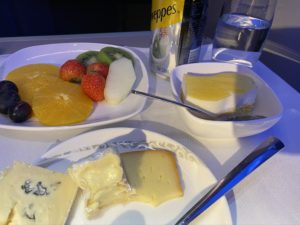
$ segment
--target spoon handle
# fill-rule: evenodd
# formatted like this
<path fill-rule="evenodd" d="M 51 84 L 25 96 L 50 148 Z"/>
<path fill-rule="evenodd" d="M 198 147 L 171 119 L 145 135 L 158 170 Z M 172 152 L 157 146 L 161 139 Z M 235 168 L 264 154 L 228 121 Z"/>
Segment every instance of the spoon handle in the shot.
<path fill-rule="evenodd" d="M 279 139 L 274 137 L 270 137 L 261 144 L 222 179 L 213 186 L 207 194 L 203 197 L 182 217 L 177 221 L 175 225 L 187 225 L 210 206 L 227 192 L 231 189 L 253 171 L 276 153 L 285 146 Z"/>
<path fill-rule="evenodd" d="M 175 101 L 162 97 L 158 96 L 143 92 L 135 90 L 131 90 L 131 93 L 139 95 L 141 95 L 155 99 L 157 99 L 166 102 L 174 104 L 189 109 L 198 113 L 201 114 L 201 117 L 206 118 L 207 118 L 211 119 L 216 117 L 216 115 L 212 113 L 205 110 L 199 109 L 189 105 L 184 104 L 180 102 Z"/>

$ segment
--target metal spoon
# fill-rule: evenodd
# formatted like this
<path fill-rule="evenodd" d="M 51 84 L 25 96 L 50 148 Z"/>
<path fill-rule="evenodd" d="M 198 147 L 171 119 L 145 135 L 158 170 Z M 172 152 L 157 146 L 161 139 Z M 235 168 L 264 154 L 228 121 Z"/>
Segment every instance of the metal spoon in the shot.
<path fill-rule="evenodd" d="M 192 114 L 203 119 L 221 121 L 235 121 L 252 120 L 261 119 L 267 117 L 260 115 L 250 115 L 231 113 L 221 114 L 219 115 L 212 113 L 203 109 L 194 107 L 183 103 L 172 100 L 162 97 L 143 92 L 135 90 L 131 90 L 131 93 L 148 97 L 154 99 L 160 100 L 169 103 L 177 105 L 183 107 L 187 108 Z"/>
<path fill-rule="evenodd" d="M 199 200 L 196 204 L 175 223 L 175 225 L 187 225 L 208 208 L 221 197 L 252 172 L 258 167 L 284 147 L 284 144 L 278 139 L 274 137 L 270 137 L 261 144 L 222 179 L 218 182 L 208 191 L 206 195 Z"/>

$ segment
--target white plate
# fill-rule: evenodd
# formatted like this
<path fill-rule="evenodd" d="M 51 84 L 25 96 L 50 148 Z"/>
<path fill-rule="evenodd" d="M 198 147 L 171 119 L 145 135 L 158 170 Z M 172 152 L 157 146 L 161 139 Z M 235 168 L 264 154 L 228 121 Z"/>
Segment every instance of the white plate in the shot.
<path fill-rule="evenodd" d="M 133 149 L 153 149 L 161 148 L 170 150 L 176 153 L 179 167 L 182 178 L 184 190 L 184 197 L 168 201 L 155 208 L 143 203 L 134 202 L 122 205 L 116 205 L 103 210 L 102 215 L 92 220 L 85 219 L 83 208 L 83 200 L 80 193 L 75 205 L 73 206 L 70 217 L 67 223 L 71 225 L 88 224 L 107 225 L 111 224 L 126 225 L 146 225 L 173 224 L 194 204 L 203 196 L 209 187 L 216 182 L 215 178 L 206 166 L 190 151 L 172 139 L 154 132 L 132 128 L 110 128 L 86 133 L 70 139 L 58 145 L 45 154 L 42 158 L 60 157 L 64 159 L 48 168 L 58 171 L 64 171 L 70 163 L 70 160 L 80 159 L 93 152 L 98 148 L 105 149 L 110 145 L 117 146 L 120 152 L 129 151 Z M 195 220 L 192 224 L 232 224 L 230 211 L 225 197 L 222 197 L 204 213 Z"/>
<path fill-rule="evenodd" d="M 226 63 L 208 62 L 210 63 L 198 63 L 179 66 L 174 69 L 171 76 L 171 83 L 172 91 L 177 101 L 181 101 L 180 99 L 182 88 L 182 80 L 185 73 L 191 72 L 205 74 L 209 74 L 223 72 L 237 72 L 246 76 L 250 76 L 254 81 L 257 87 L 257 97 L 253 114 L 266 116 L 266 118 L 254 120 L 242 121 L 215 121 L 205 120 L 195 116 L 186 109 L 181 107 L 178 108 L 182 117 L 190 131 L 195 135 L 198 136 L 210 138 L 233 138 L 249 136 L 260 133 L 270 128 L 278 122 L 282 115 L 282 106 L 279 100 L 270 87 L 253 71 L 247 67 Z"/>
<path fill-rule="evenodd" d="M 113 123 L 127 119 L 139 113 L 143 108 L 145 103 L 145 99 L 131 94 L 118 105 L 115 106 L 109 105 L 103 102 L 97 104 L 93 112 L 88 119 L 81 123 L 68 126 L 43 126 L 38 121 L 31 119 L 23 123 L 15 123 L 11 121 L 4 115 L 0 115 L 0 128 L 10 129 L 14 130 L 39 131 L 62 130 L 66 130 L 78 128 L 86 128 L 96 126 L 100 126 Z M 100 44 L 96 43 L 62 43 L 58 44 L 41 45 L 25 48 L 16 52 L 7 58 L 3 65 L 2 72 L 0 75 L 0 80 L 5 79 L 6 75 L 12 70 L 18 67 L 29 64 L 40 63 L 47 63 L 54 64 L 59 66 L 63 64 L 66 60 L 74 58 L 79 54 L 85 51 L 91 50 L 95 50 L 97 51 L 104 47 L 113 45 Z M 130 52 L 134 57 L 134 63 L 137 79 L 134 88 L 148 92 L 148 76 L 144 65 L 140 58 L 131 50 L 123 47 L 115 46 Z"/>

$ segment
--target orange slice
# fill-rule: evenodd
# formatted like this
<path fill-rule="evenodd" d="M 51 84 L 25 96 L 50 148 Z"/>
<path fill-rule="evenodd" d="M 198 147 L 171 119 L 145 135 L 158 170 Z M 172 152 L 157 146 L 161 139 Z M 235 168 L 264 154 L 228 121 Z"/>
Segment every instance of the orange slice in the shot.
<path fill-rule="evenodd" d="M 20 87 L 28 81 L 30 81 L 40 76 L 41 75 L 47 75 L 59 77 L 59 67 L 51 64 L 27 64 L 29 65 L 22 66 L 15 69 L 8 73 L 6 79 L 12 81 L 16 84 L 18 88 Z"/>
<path fill-rule="evenodd" d="M 54 126 L 67 125 L 77 123 L 84 121 L 89 116 L 93 109 L 93 101 L 87 96 L 82 92 L 80 85 L 67 82 L 57 78 L 57 80 L 48 85 L 42 86 L 39 90 L 34 93 L 32 100 L 32 104 L 33 112 L 35 116 L 41 123 L 45 125 Z"/>
<path fill-rule="evenodd" d="M 82 92 L 80 85 L 71 83 L 64 81 L 59 78 L 59 67 L 49 64 L 29 64 L 15 69 L 7 75 L 6 79 L 12 81 L 17 85 L 21 99 L 27 102 L 32 106 L 33 114 L 42 124 L 52 126 L 68 125 L 81 122 L 88 118 L 93 109 L 94 102 Z"/>
<path fill-rule="evenodd" d="M 62 81 L 57 77 L 46 75 L 42 74 L 38 76 L 31 80 L 28 80 L 18 87 L 19 87 L 19 94 L 22 100 L 26 101 L 27 102 L 31 105 L 32 105 L 34 95 L 39 92 L 40 89 L 49 85 L 52 85 L 52 83 L 58 82 Z"/>

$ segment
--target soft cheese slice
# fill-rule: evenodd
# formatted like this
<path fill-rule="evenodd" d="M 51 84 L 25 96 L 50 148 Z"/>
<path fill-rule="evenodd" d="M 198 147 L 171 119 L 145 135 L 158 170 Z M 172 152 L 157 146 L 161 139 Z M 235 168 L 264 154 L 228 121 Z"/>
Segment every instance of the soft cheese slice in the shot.
<path fill-rule="evenodd" d="M 124 153 L 121 154 L 121 157 L 126 175 L 131 187 L 135 189 L 136 194 L 131 196 L 129 200 L 136 201 L 140 201 L 156 206 L 168 200 L 176 198 L 183 196 L 183 192 L 180 179 L 179 172 L 177 166 L 176 157 L 174 153 L 170 151 L 162 150 L 148 150 L 146 151 L 136 151 Z"/>
<path fill-rule="evenodd" d="M 216 114 L 224 113 L 237 112 L 239 111 L 244 112 L 249 112 L 253 109 L 257 93 L 257 88 L 253 80 L 249 77 L 241 74 L 233 73 L 226 73 L 214 75 L 206 75 L 208 76 L 201 75 L 185 74 L 183 78 L 182 86 L 183 94 L 184 101 L 189 104 L 196 106 Z"/>
<path fill-rule="evenodd" d="M 12 167 L 5 171 L 0 179 L 0 189 L 2 194 L 0 196 L 0 225 L 54 225 L 52 224 L 63 225 L 65 222 L 77 192 L 77 185 L 72 181 L 68 175 L 54 172 L 46 169 L 33 166 L 20 162 L 15 162 Z"/>
<path fill-rule="evenodd" d="M 128 200 L 128 196 L 134 192 L 132 190 L 124 177 L 123 170 L 120 159 L 118 154 L 113 151 L 107 151 L 99 159 L 92 161 L 88 161 L 78 165 L 74 165 L 68 170 L 71 177 L 84 192 L 86 198 L 85 205 L 85 212 L 87 217 L 90 218 L 94 216 L 100 209 L 106 206 L 118 203 L 127 202 Z"/>

